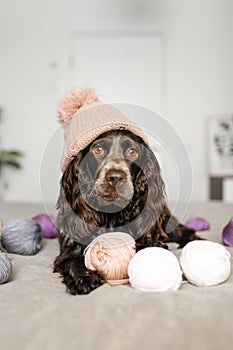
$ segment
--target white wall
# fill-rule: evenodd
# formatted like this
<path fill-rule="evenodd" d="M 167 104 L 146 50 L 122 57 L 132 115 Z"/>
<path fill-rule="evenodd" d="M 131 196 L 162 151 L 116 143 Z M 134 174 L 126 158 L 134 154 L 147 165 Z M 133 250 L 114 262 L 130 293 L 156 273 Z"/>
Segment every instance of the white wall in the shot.
<path fill-rule="evenodd" d="M 69 66 L 70 36 L 74 31 L 85 30 L 157 30 L 163 32 L 166 38 L 166 66 L 164 98 L 164 114 L 181 136 L 190 154 L 193 166 L 194 182 L 193 200 L 206 200 L 208 193 L 206 167 L 204 123 L 207 115 L 219 113 L 233 113 L 233 2 L 229 0 L 159 0 L 151 1 L 127 0 L 113 1 L 105 0 L 91 1 L 69 0 L 32 1 L 8 2 L 0 0 L 0 104 L 4 109 L 4 123 L 0 125 L 3 147 L 18 147 L 25 152 L 23 171 L 19 172 L 9 172 L 10 187 L 4 196 L 7 201 L 40 201 L 40 187 L 39 183 L 40 163 L 46 145 L 57 127 L 56 114 L 56 106 L 61 96 L 72 87 Z M 48 170 L 48 185 L 53 182 Z"/>

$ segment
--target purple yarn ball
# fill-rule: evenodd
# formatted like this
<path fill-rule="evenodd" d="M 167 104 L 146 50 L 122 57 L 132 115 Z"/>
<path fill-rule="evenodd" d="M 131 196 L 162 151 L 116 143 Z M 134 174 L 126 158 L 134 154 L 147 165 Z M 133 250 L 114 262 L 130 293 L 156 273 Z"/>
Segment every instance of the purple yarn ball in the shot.
<path fill-rule="evenodd" d="M 225 245 L 230 246 L 232 247 L 233 245 L 233 217 L 232 217 L 229 222 L 223 229 L 222 236 L 222 240 Z"/>
<path fill-rule="evenodd" d="M 45 238 L 55 238 L 57 235 L 56 220 L 56 216 L 52 214 L 46 214 L 42 213 L 32 218 L 41 226 L 42 234 L 42 236 Z"/>
<path fill-rule="evenodd" d="M 198 217 L 196 218 L 192 218 L 186 221 L 185 224 L 186 226 L 195 230 L 196 231 L 202 231 L 209 230 L 210 226 L 209 222 L 206 219 Z"/>

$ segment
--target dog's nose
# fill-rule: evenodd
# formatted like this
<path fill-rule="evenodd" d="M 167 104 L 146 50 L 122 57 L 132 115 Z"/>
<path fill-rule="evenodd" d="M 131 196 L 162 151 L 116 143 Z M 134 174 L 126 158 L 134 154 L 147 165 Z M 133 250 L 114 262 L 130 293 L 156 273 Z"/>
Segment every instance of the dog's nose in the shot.
<path fill-rule="evenodd" d="M 106 180 L 109 184 L 110 186 L 114 186 L 114 187 L 120 182 L 123 180 L 126 180 L 127 177 L 125 172 L 122 170 L 111 169 L 111 170 L 107 172 L 106 176 Z"/>

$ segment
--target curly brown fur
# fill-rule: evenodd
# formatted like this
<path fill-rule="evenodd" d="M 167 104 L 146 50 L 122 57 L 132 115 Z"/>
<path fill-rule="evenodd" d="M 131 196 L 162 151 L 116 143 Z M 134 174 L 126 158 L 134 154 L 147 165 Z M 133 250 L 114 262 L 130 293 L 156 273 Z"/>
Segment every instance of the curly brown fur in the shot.
<path fill-rule="evenodd" d="M 159 165 L 154 154 L 139 137 L 127 131 L 113 131 L 102 135 L 87 148 L 73 159 L 65 171 L 61 180 L 61 186 L 58 204 L 58 221 L 60 252 L 54 263 L 54 271 L 60 273 L 68 290 L 72 294 L 86 294 L 104 283 L 104 279 L 99 273 L 88 270 L 85 266 L 83 253 L 86 246 L 97 236 L 103 233 L 115 230 L 127 232 L 136 240 L 136 250 L 154 246 L 168 248 L 166 243 L 177 242 L 181 248 L 191 240 L 199 239 L 195 232 L 181 224 L 172 216 L 167 208 L 163 181 L 161 177 Z M 103 152 L 101 144 L 106 148 Z M 130 152 L 126 157 L 126 152 Z"/>

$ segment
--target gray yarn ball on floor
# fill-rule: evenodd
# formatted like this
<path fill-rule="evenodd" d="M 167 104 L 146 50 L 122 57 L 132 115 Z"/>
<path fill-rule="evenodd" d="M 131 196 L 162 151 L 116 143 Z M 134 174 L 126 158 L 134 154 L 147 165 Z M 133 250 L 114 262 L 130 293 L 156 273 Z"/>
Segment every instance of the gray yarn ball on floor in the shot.
<path fill-rule="evenodd" d="M 0 253 L 0 284 L 2 284 L 8 281 L 11 275 L 12 271 L 12 264 L 10 260 L 7 255 L 1 252 Z"/>
<path fill-rule="evenodd" d="M 10 221 L 2 228 L 1 235 L 1 245 L 4 250 L 10 253 L 20 254 L 25 255 L 32 255 L 37 253 L 41 249 L 42 245 L 42 234 L 40 225 L 32 219 L 15 219 Z"/>

